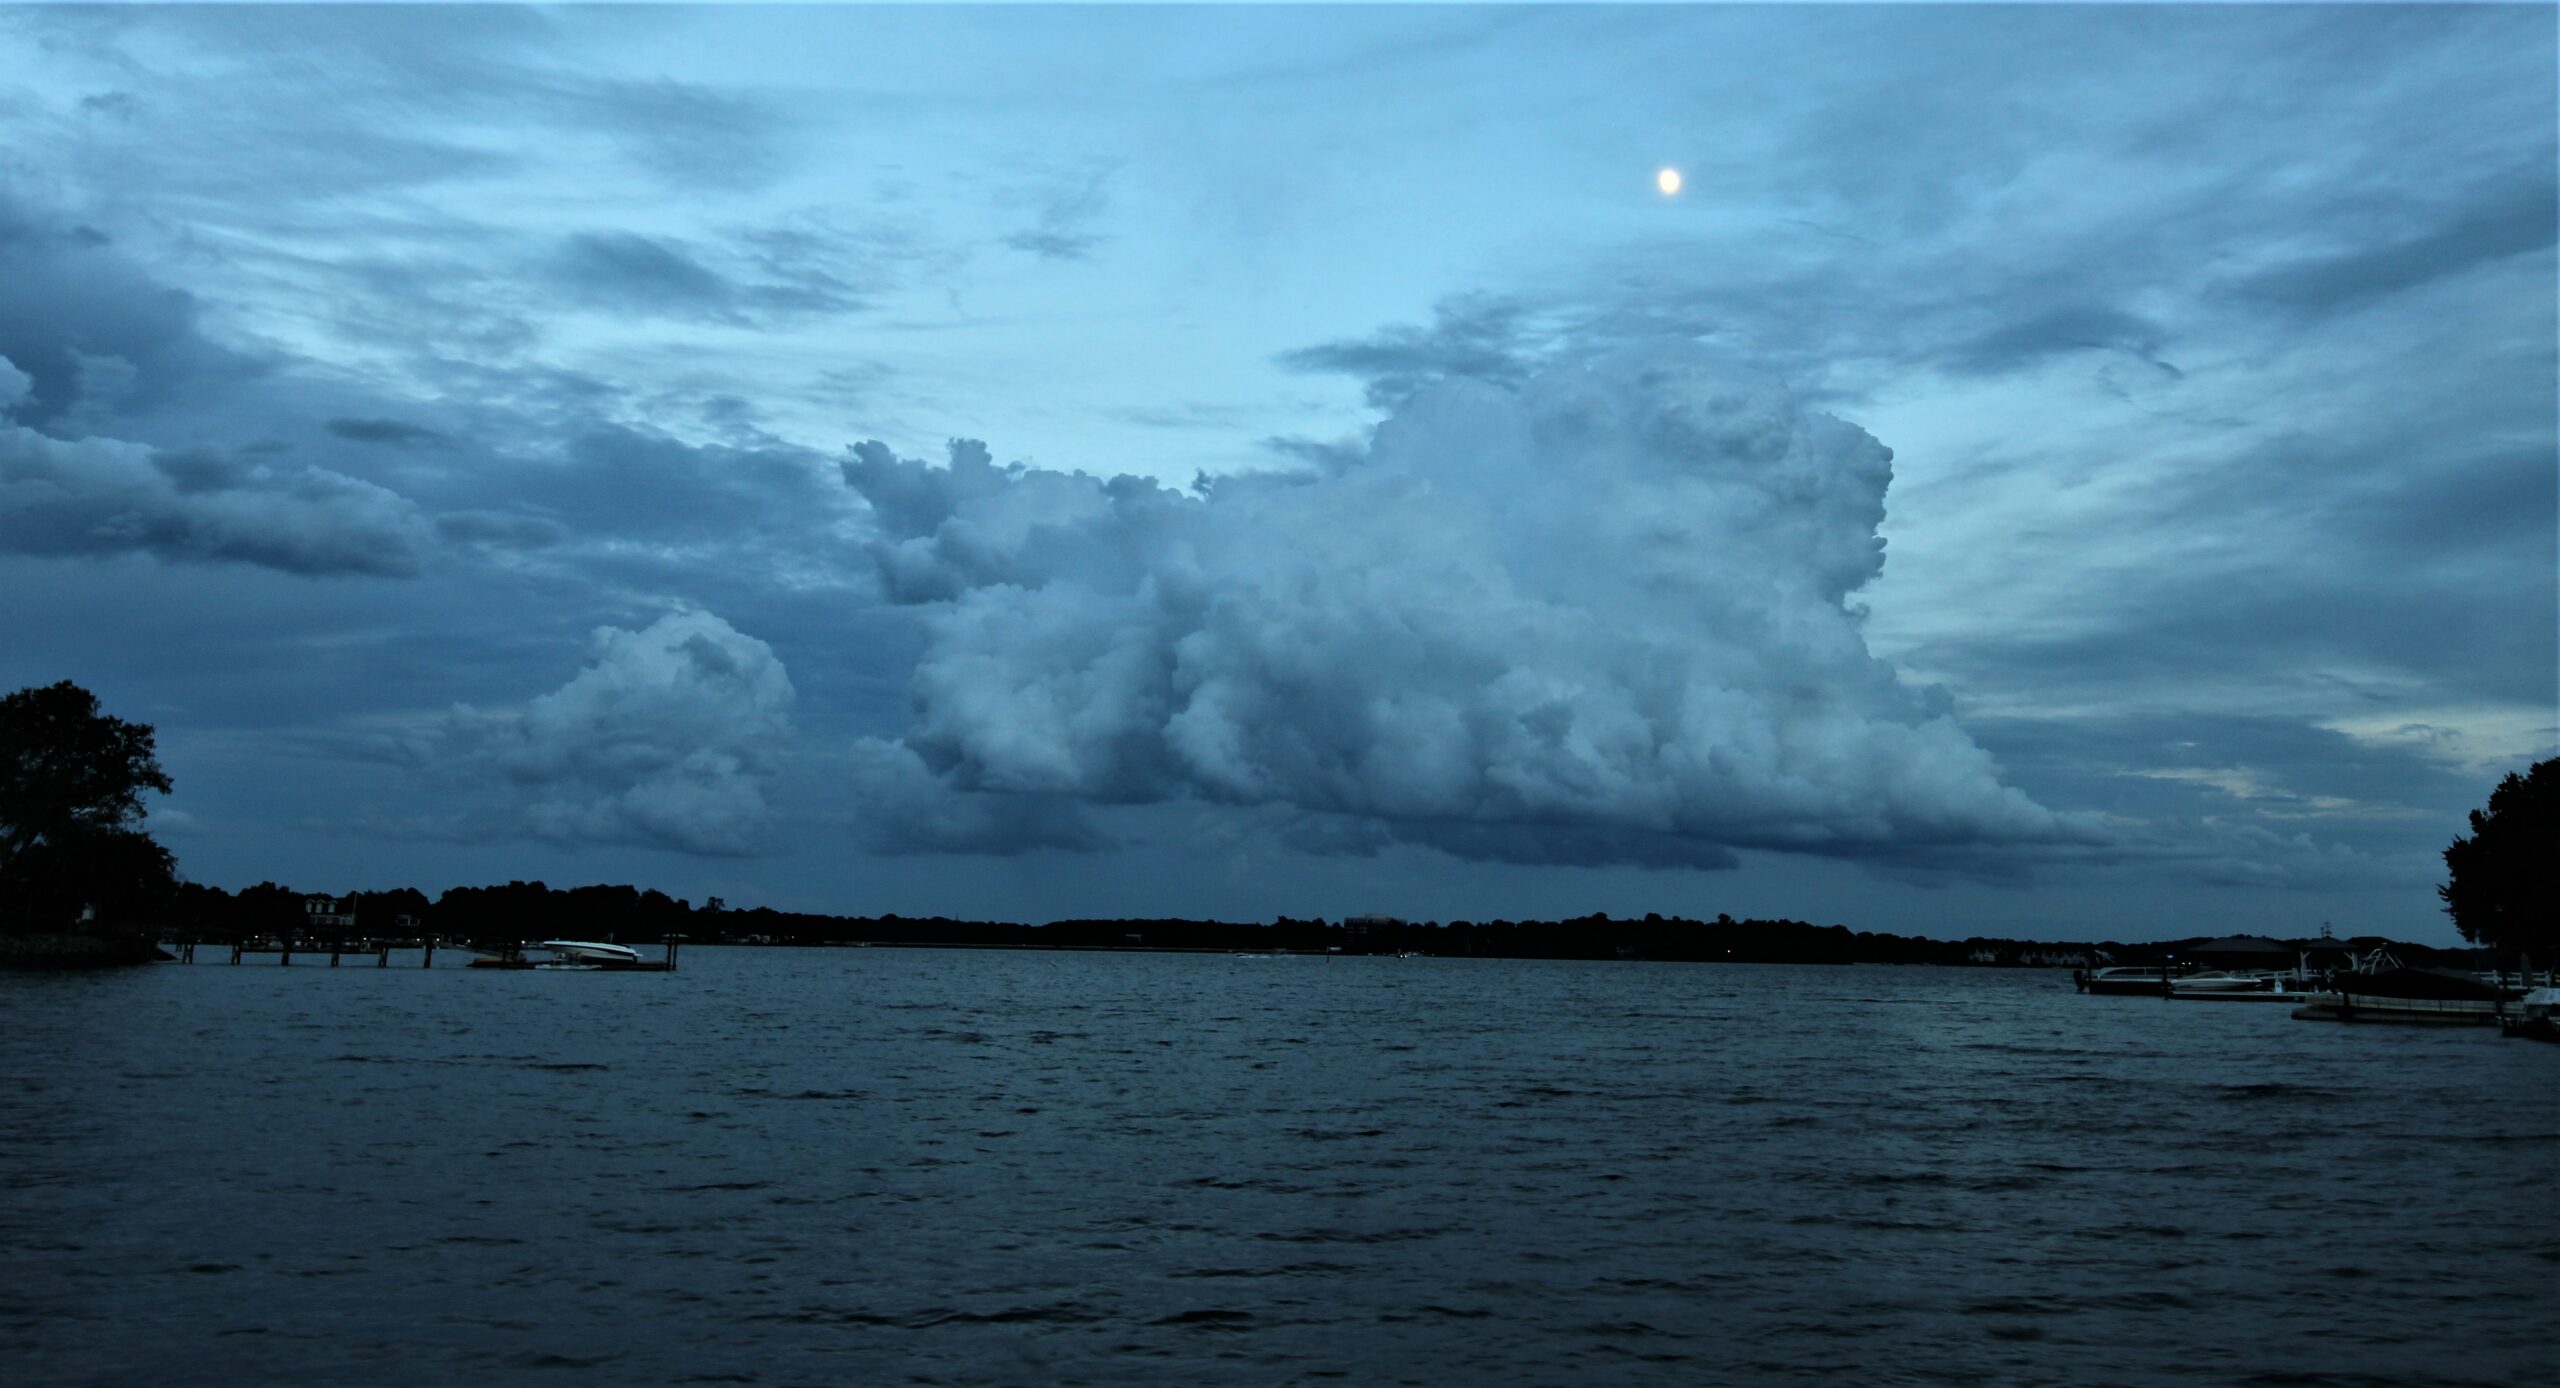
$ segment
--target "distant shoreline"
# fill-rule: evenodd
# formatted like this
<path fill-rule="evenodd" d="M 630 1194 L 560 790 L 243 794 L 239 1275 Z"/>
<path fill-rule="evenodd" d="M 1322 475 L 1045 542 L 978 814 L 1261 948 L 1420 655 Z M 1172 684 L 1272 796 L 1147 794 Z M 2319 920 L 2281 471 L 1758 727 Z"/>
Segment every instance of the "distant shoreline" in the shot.
<path fill-rule="evenodd" d="M 506 947 L 562 938 L 648 947 L 665 943 L 1336 955 L 1389 955 L 1678 962 L 1859 963 L 2064 968 L 2187 963 L 2228 968 L 2329 969 L 2384 948 L 2403 963 L 2485 967 L 2488 951 L 2428 946 L 2376 936 L 2283 940 L 2232 934 L 2153 941 L 2051 941 L 1980 935 L 1949 939 L 1764 918 L 1583 915 L 1565 919 L 1415 920 L 1380 914 L 1248 922 L 1178 918 L 1068 918 L 1037 924 L 884 914 L 861 916 L 730 908 L 716 896 L 701 905 L 627 885 L 550 886 L 538 881 L 449 888 L 433 899 L 415 888 L 339 894 L 306 893 L 270 881 L 234 892 L 189 882 L 146 914 L 31 933 L 0 924 L 0 967 L 68 967 L 149 961 L 159 940 L 317 953 L 369 953 L 424 945 Z"/>
<path fill-rule="evenodd" d="M 837 916 L 691 903 L 625 887 L 550 888 L 540 882 L 453 889 L 432 902 L 416 891 L 307 897 L 270 883 L 235 895 L 199 886 L 185 889 L 170 918 L 104 927 L 148 939 L 261 948 L 288 944 L 294 952 L 372 952 L 423 945 L 505 945 L 574 938 L 640 946 L 666 943 L 799 946 L 1519 958 L 1716 963 L 1856 963 L 2065 968 L 2193 962 L 2221 967 L 2322 967 L 2385 948 L 2405 963 L 2480 964 L 2486 951 L 2432 947 L 2375 936 L 2310 940 L 2202 936 L 2164 941 L 2050 941 L 1981 936 L 1952 940 L 1779 919 L 1583 916 L 1558 920 L 1414 921 L 1378 914 L 1251 923 L 1173 918 L 1068 919 L 1039 924 L 899 916 Z M 30 935 L 0 950 L 0 966 L 61 967 L 146 961 L 158 952 L 93 941 L 94 948 L 34 944 Z"/>

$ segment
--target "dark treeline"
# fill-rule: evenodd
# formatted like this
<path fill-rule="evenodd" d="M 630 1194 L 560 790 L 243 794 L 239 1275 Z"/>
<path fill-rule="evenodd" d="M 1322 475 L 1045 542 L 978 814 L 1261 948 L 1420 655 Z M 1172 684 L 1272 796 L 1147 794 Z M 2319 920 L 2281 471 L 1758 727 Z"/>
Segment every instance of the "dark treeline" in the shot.
<path fill-rule="evenodd" d="M 853 917 L 726 907 L 717 897 L 701 905 L 623 884 L 562 889 L 520 880 L 502 885 L 454 888 L 433 899 L 414 889 L 329 894 L 339 924 L 314 931 L 307 893 L 268 882 L 233 893 L 192 883 L 179 886 L 164 925 L 171 936 L 209 942 L 288 936 L 325 943 L 332 933 L 347 939 L 523 942 L 572 937 L 644 946 L 669 939 L 718 944 L 1189 950 L 1724 962 L 1962 964 L 1973 963 L 2152 963 L 2180 953 L 2194 941 L 2062 944 L 1983 937 L 1943 940 L 1781 920 L 1587 916 L 1563 920 L 1412 922 L 1364 916 L 1337 920 L 1281 918 L 1269 924 L 1177 919 L 1067 919 L 1039 925 L 886 915 Z M 2411 963 L 2443 952 L 2394 944 Z"/>
<path fill-rule="evenodd" d="M 195 883 L 179 883 L 165 910 L 165 928 L 182 939 L 227 940 L 255 937 L 342 934 L 348 938 L 397 939 L 431 935 L 448 940 L 531 940 L 547 938 L 618 938 L 630 942 L 656 942 L 672 934 L 689 939 L 717 939 L 691 923 L 720 917 L 715 898 L 710 911 L 697 912 L 687 902 L 626 885 L 595 885 L 562 890 L 539 881 L 450 889 L 434 900 L 412 887 L 373 892 L 311 893 L 266 881 L 235 893 Z M 340 924 L 317 926 L 309 904 L 314 895 L 330 899 Z"/>

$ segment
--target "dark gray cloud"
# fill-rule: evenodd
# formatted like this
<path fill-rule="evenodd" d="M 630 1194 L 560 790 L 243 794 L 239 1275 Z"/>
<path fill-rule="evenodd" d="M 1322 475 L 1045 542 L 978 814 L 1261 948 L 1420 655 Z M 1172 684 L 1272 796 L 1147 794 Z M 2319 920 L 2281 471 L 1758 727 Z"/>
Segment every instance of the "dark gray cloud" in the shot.
<path fill-rule="evenodd" d="M 1074 261 L 1088 259 L 1100 239 L 1092 235 L 1035 229 L 1014 233 L 1005 238 L 1006 246 L 1048 259 Z"/>
<path fill-rule="evenodd" d="M 439 535 L 452 542 L 483 545 L 509 549 L 539 549 L 558 544 L 568 535 L 566 527 L 547 517 L 500 511 L 459 511 L 437 515 L 434 524 Z"/>
<path fill-rule="evenodd" d="M 478 11 L 323 10 L 263 10 L 222 17 L 185 11 L 69 14 L 51 18 L 46 39 L 110 61 L 133 78 L 133 103 L 147 110 L 154 99 L 185 102 L 190 120 L 170 132 L 182 157 L 218 144 L 231 150 L 229 160 L 209 160 L 193 181 L 299 175 L 302 181 L 272 185 L 284 197 L 451 177 L 508 166 L 513 157 L 452 133 L 458 121 L 542 131 L 552 140 L 596 141 L 674 191 L 731 193 L 761 185 L 783 170 L 787 115 L 750 96 L 667 77 L 596 73 L 575 60 L 582 16 Z M 342 112 L 352 119 L 315 123 L 314 111 Z M 625 33 L 649 21 L 643 15 L 616 24 Z M 175 45 L 133 41 L 177 35 Z M 212 91 L 219 72 L 233 85 Z M 184 62 L 210 52 L 218 62 Z"/>
<path fill-rule="evenodd" d="M 741 282 L 707 267 L 693 250 L 673 241 L 624 232 L 595 232 L 566 237 L 548 263 L 548 278 L 569 300 L 584 306 L 645 315 L 708 318 L 747 323 L 759 315 L 837 312 L 860 306 L 840 282 L 820 271 L 804 273 L 798 282 Z"/>
<path fill-rule="evenodd" d="M 23 553 L 60 556 L 142 553 L 173 562 L 234 562 L 311 575 L 354 574 L 408 578 L 420 572 L 425 544 L 425 522 L 409 500 L 374 484 L 317 468 L 280 467 L 206 451 L 164 451 L 105 437 L 61 439 L 6 421 L 7 400 L 0 398 L 0 547 Z M 25 375 L 10 371 L 0 381 L 23 398 Z"/>
<path fill-rule="evenodd" d="M 2165 334 L 2158 325 L 2120 309 L 2094 303 L 2057 306 L 1982 334 L 1957 352 L 1952 363 L 1962 370 L 1981 373 L 2000 373 L 2039 363 L 2054 356 L 2083 351 L 2120 351 L 2175 372 L 2175 368 L 2157 357 Z"/>
<path fill-rule="evenodd" d="M 851 769 L 857 799 L 854 832 L 860 847 L 886 855 L 943 854 L 1010 856 L 1045 850 L 1096 852 L 1115 846 L 1077 796 L 1060 793 L 1016 793 L 975 791 L 954 785 L 945 773 L 929 766 L 915 748 L 892 740 L 866 739 L 856 744 Z"/>
<path fill-rule="evenodd" d="M 2239 293 L 2292 307 L 2323 312 L 2347 309 L 2507 258 L 2549 249 L 2560 235 L 2560 187 L 2546 165 L 2517 171 L 2490 183 L 2445 212 L 2435 224 L 2413 232 L 2393 232 L 2374 227 L 2372 244 L 2301 259 L 2253 275 L 2240 282 Z"/>
<path fill-rule="evenodd" d="M 1538 867 L 1631 867 L 1656 870 L 1729 871 L 1741 866 L 1740 854 L 1722 844 L 1680 834 L 1600 828 L 1579 824 L 1494 824 L 1424 821 L 1394 825 L 1392 839 L 1427 847 L 1466 860 Z"/>
<path fill-rule="evenodd" d="M 714 313 L 729 310 L 738 296 L 734 285 L 706 268 L 680 248 L 655 239 L 630 233 L 587 233 L 566 238 L 551 265 L 556 283 L 579 301 L 607 306 L 671 313 Z"/>
<path fill-rule="evenodd" d="M 1035 194 L 1039 209 L 1035 225 L 1006 236 L 1003 243 L 1014 249 L 1052 260 L 1073 261 L 1087 260 L 1104 239 L 1089 228 L 1108 210 L 1110 183 L 1118 168 L 1117 161 L 1097 161 L 1080 168 L 1067 170 L 1052 176 Z"/>
<path fill-rule="evenodd" d="M 1460 378 L 1512 385 L 1525 378 L 1532 365 L 1523 305 L 1493 296 L 1473 295 L 1453 298 L 1435 306 L 1433 322 L 1427 326 L 1392 325 L 1367 337 L 1320 344 L 1283 353 L 1279 363 L 1297 370 L 1346 374 L 1363 380 L 1371 405 L 1391 409 L 1436 380 Z"/>
<path fill-rule="evenodd" d="M 1262 447 L 1270 452 L 1324 472 L 1337 471 L 1356 464 L 1367 457 L 1368 447 L 1366 441 L 1359 438 L 1338 439 L 1329 441 L 1286 436 L 1274 436 L 1262 440 Z M 1218 479 L 1210 478 L 1205 485 L 1215 485 Z"/>
<path fill-rule="evenodd" d="M 2533 364 L 2515 363 L 2512 380 L 2493 379 L 2467 364 L 2447 364 L 2441 383 L 2422 374 L 2397 383 L 2426 404 L 2357 398 L 2299 429 L 2220 446 L 2209 466 L 2151 474 L 2106 513 L 2122 535 L 2159 535 L 2174 559 L 2142 546 L 2078 566 L 2062 616 L 2018 629 L 1978 629 L 1913 659 L 1973 690 L 2018 689 L 2038 700 L 2085 708 L 2094 702 L 2183 703 L 2197 687 L 2253 682 L 2291 697 L 2333 702 L 2337 689 L 2315 689 L 2313 672 L 2357 672 L 2365 683 L 2422 709 L 2490 701 L 2548 708 L 2560 659 L 2560 569 L 2560 443 L 2549 420 L 2531 420 L 2536 395 L 2550 408 L 2552 387 L 2525 379 Z M 2074 527 L 2060 525 L 2049 542 L 2071 544 Z M 2058 582 L 2030 568 L 2020 582 Z"/>
<path fill-rule="evenodd" d="M 445 435 L 434 429 L 394 419 L 341 417 L 328 420 L 325 426 L 331 435 L 357 442 L 404 447 L 441 445 L 449 442 Z"/>
<path fill-rule="evenodd" d="M 2122 829 L 2118 841 L 2094 859 L 2098 865 L 2208 883 L 2335 889 L 2345 884 L 2403 883 L 2436 870 L 2433 856 L 2486 791 L 2483 777 L 2460 769 L 2466 751 L 2406 729 L 2386 740 L 2348 734 L 2310 717 L 2152 709 L 2079 716 L 1975 718 L 1970 725 L 2021 785 L 2058 802 L 2088 807 Z"/>
<path fill-rule="evenodd" d="M 21 422 L 40 429 L 105 422 L 99 405 L 141 408 L 182 392 L 219 390 L 252 379 L 268 364 L 210 341 L 200 330 L 195 297 L 154 280 L 101 233 L 30 207 L 0 187 L 0 353 L 31 379 L 16 413 Z M 74 418 L 85 404 L 90 406 L 86 420 Z"/>
<path fill-rule="evenodd" d="M 850 509 L 839 491 L 825 484 L 825 464 L 816 454 L 789 447 L 700 446 L 635 428 L 589 422 L 561 443 L 557 457 L 521 468 L 514 478 L 513 495 L 565 520 L 582 532 L 651 539 L 695 538 L 707 543 L 766 546 L 785 536 L 810 538 Z"/>
<path fill-rule="evenodd" d="M 2274 819 L 2324 817 L 2323 805 L 2346 801 L 2380 814 L 2439 814 L 2476 793 L 2476 778 L 2449 764 L 2420 735 L 2389 743 L 2356 737 L 2304 716 L 2151 709 L 2098 718 L 1976 719 L 1978 735 L 2023 782 L 2047 783 L 2070 800 L 2138 821 L 2156 818 L 2178 800 L 2191 813 L 2201 795 L 2228 814 L 2240 810 Z"/>

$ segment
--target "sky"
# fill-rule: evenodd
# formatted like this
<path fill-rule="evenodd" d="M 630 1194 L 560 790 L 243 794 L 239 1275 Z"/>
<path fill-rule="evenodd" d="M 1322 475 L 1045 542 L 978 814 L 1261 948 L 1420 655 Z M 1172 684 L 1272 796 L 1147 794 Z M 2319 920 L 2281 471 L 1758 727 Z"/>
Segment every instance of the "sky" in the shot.
<path fill-rule="evenodd" d="M 2446 944 L 2440 852 L 2502 775 L 2554 754 L 2560 695 L 2556 16 L 2549 6 L 1413 8 L 0 8 L 0 688 L 75 680 L 157 735 L 174 787 L 147 822 L 193 881 L 330 890 L 606 880 L 783 909 L 986 918 L 1780 916 L 1871 930 L 2062 939 L 2375 932 Z"/>

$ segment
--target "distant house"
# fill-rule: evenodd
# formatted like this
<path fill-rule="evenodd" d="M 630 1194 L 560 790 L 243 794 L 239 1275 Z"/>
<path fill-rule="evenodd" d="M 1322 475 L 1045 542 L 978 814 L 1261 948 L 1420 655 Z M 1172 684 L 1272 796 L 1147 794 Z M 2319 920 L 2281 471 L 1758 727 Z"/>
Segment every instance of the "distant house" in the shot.
<path fill-rule="evenodd" d="M 2093 961 L 2094 953 L 2085 947 L 2032 945 L 2021 947 L 2008 947 L 1992 944 L 1982 944 L 1970 949 L 1964 957 L 1968 963 L 1984 965 L 2010 965 L 2036 967 L 2086 967 Z"/>
<path fill-rule="evenodd" d="M 1392 948 L 1406 923 L 1403 919 L 1381 914 L 1345 916 L 1342 925 L 1347 952 L 1358 953 L 1370 949 Z"/>
<path fill-rule="evenodd" d="M 318 894 L 304 898 L 305 928 L 313 938 L 334 938 L 352 933 L 357 925 L 350 901 Z"/>

